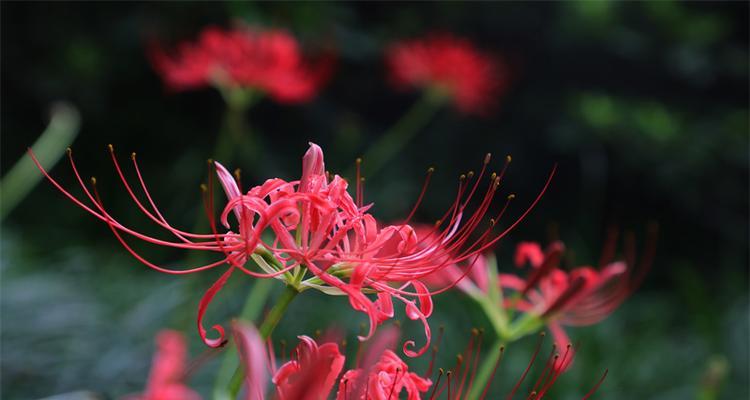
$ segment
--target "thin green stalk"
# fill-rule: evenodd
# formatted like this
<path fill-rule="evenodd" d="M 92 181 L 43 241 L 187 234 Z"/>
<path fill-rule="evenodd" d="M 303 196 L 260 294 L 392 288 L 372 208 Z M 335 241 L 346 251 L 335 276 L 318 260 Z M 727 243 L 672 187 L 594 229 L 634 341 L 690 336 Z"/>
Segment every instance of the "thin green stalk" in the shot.
<path fill-rule="evenodd" d="M 488 320 L 489 320 L 494 330 L 498 337 L 506 341 L 509 339 L 509 329 L 507 321 L 501 311 L 501 307 L 487 297 L 477 297 L 473 299 L 479 304 Z"/>
<path fill-rule="evenodd" d="M 274 283 L 272 279 L 255 279 L 245 303 L 237 320 L 248 322 L 255 321 L 258 317 Z M 230 349 L 234 344 L 229 343 L 227 347 L 214 384 L 214 399 L 219 400 L 230 400 L 230 396 L 227 388 L 235 370 L 238 368 L 239 364 L 238 354 Z"/>
<path fill-rule="evenodd" d="M 538 331 L 545 325 L 545 321 L 538 316 L 528 313 L 516 320 L 509 329 L 508 336 L 511 341 L 517 340 L 527 335 Z"/>
<path fill-rule="evenodd" d="M 50 169 L 65 153 L 66 148 L 70 145 L 78 133 L 80 124 L 80 117 L 78 112 L 71 104 L 61 103 L 52 107 L 51 118 L 47 127 L 33 145 L 32 150 L 41 164 Z M 5 175 L 0 183 L 0 220 L 4 219 L 24 198 L 42 178 L 37 168 L 28 156 L 23 156 Z"/>
<path fill-rule="evenodd" d="M 227 107 L 224 118 L 224 127 L 220 132 L 213 152 L 212 157 L 220 162 L 228 164 L 235 161 L 236 151 L 244 141 L 253 142 L 251 132 L 250 134 L 245 116 L 250 106 L 248 103 L 241 103 L 237 104 L 227 103 Z M 247 148 L 256 148 L 251 144 Z"/>
<path fill-rule="evenodd" d="M 424 127 L 440 108 L 444 102 L 445 96 L 432 91 L 426 91 L 422 97 L 401 117 L 396 124 L 383 134 L 380 137 L 364 154 L 363 158 L 367 166 L 368 175 L 374 175 L 386 164 L 405 147 L 408 142 L 413 139 L 418 132 Z"/>
<path fill-rule="evenodd" d="M 297 289 L 291 286 L 287 286 L 281 296 L 265 318 L 259 329 L 259 333 L 263 339 L 267 339 L 279 322 L 283 316 L 291 302 L 296 296 L 299 293 Z M 236 399 L 237 396 L 242 386 L 244 373 L 242 367 L 238 366 L 228 385 L 229 399 Z"/>

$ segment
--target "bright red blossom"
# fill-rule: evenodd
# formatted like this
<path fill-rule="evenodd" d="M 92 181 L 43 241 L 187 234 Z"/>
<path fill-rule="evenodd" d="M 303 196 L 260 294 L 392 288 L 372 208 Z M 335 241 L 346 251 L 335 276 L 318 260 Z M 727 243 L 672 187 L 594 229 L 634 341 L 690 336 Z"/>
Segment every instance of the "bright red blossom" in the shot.
<path fill-rule="evenodd" d="M 433 228 L 418 234 L 409 222 L 425 193 L 426 185 L 409 216 L 403 224 L 380 226 L 369 212 L 372 205 L 364 205 L 361 185 L 356 185 L 354 198 L 349 194 L 347 181 L 337 175 L 328 175 L 325 171 L 322 149 L 312 143 L 304 157 L 301 180 L 289 181 L 273 178 L 242 193 L 237 180 L 220 163 L 215 163 L 216 172 L 228 198 L 219 220 L 227 230 L 220 234 L 213 218 L 213 198 L 206 199 L 213 233 L 194 234 L 173 227 L 164 217 L 151 197 L 133 154 L 132 163 L 145 203 L 139 197 L 125 176 L 112 147 L 110 151 L 117 174 L 138 208 L 154 223 L 174 235 L 173 241 L 142 234 L 120 222 L 106 210 L 94 186 L 90 190 L 84 183 L 71 156 L 70 165 L 90 205 L 75 197 L 49 176 L 32 156 L 37 165 L 54 186 L 72 201 L 108 225 L 116 237 L 131 254 L 144 264 L 160 272 L 182 274 L 197 272 L 228 264 L 227 270 L 205 294 L 199 305 L 198 322 L 199 334 L 209 346 L 216 347 L 224 344 L 224 329 L 217 324 L 213 328 L 220 334 L 216 339 L 208 338 L 202 320 L 210 302 L 236 270 L 258 278 L 277 278 L 299 291 L 314 289 L 328 293 L 347 295 L 352 307 L 367 314 L 370 321 L 370 331 L 362 340 L 371 337 L 378 324 L 393 317 L 393 298 L 404 304 L 407 318 L 422 322 L 427 341 L 414 352 L 415 342 L 406 341 L 403 352 L 411 356 L 420 355 L 428 348 L 431 334 L 427 319 L 432 312 L 431 295 L 448 289 L 456 284 L 461 277 L 432 292 L 421 282 L 421 278 L 452 265 L 474 263 L 478 256 L 495 244 L 523 219 L 539 200 L 547 185 L 521 216 L 502 230 L 495 230 L 511 199 L 491 218 L 486 219 L 505 170 L 498 174 L 490 174 L 488 183 L 482 185 L 490 160 L 488 154 L 478 174 L 470 173 L 461 178 L 455 201 Z M 189 269 L 164 268 L 147 260 L 126 241 L 128 235 L 159 246 L 214 252 L 222 256 L 217 261 Z M 206 193 L 213 193 L 211 179 Z M 469 212 L 468 204 L 478 204 Z"/>
<path fill-rule="evenodd" d="M 275 29 L 262 29 L 245 27 L 226 30 L 215 27 L 210 27 L 203 30 L 195 42 L 182 42 L 175 50 L 168 52 L 156 45 L 152 46 L 149 55 L 154 67 L 170 89 L 178 91 L 195 89 L 208 86 L 216 86 L 228 88 L 237 87 L 256 89 L 268 95 L 278 102 L 287 103 L 305 102 L 314 97 L 323 83 L 328 79 L 332 66 L 332 57 L 326 56 L 312 64 L 304 59 L 296 39 L 286 31 Z"/>
<path fill-rule="evenodd" d="M 473 114 L 484 114 L 495 104 L 498 98 L 506 89 L 508 77 L 506 68 L 499 61 L 475 48 L 470 41 L 447 34 L 433 34 L 423 38 L 396 42 L 389 47 L 386 53 L 386 62 L 394 85 L 399 88 L 411 88 L 430 89 L 443 93 L 449 97 L 460 111 Z"/>

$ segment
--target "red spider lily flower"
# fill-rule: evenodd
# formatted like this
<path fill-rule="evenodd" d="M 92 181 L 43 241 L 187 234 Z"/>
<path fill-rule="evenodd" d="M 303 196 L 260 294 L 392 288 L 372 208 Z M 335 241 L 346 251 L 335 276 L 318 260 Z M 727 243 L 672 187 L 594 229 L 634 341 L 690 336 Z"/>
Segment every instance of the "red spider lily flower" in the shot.
<path fill-rule="evenodd" d="M 404 304 L 407 317 L 422 322 L 427 343 L 414 352 L 415 341 L 407 341 L 402 348 L 408 356 L 418 356 L 428 349 L 431 335 L 427 319 L 432 312 L 431 295 L 450 289 L 459 279 L 431 292 L 420 280 L 447 266 L 474 262 L 478 256 L 494 245 L 519 223 L 539 201 L 554 175 L 554 169 L 541 191 L 524 212 L 504 229 L 498 230 L 498 223 L 508 206 L 511 196 L 488 223 L 487 217 L 509 160 L 499 174 L 488 174 L 489 153 L 479 173 L 462 175 L 455 200 L 440 220 L 427 232 L 420 235 L 408 224 L 424 196 L 432 169 L 412 212 L 403 224 L 379 227 L 374 217 L 368 212 L 372 205 L 364 205 L 362 187 L 358 178 L 354 197 L 348 194 L 348 182 L 339 176 L 325 174 L 323 151 L 317 145 L 311 144 L 304 156 L 301 180 L 270 179 L 242 194 L 238 181 L 219 163 L 213 163 L 228 200 L 219 219 L 227 232 L 219 233 L 213 216 L 212 179 L 206 190 L 210 197 L 205 199 L 213 233 L 195 234 L 175 228 L 166 220 L 149 193 L 133 153 L 131 159 L 145 203 L 140 199 L 126 177 L 111 145 L 110 152 L 117 174 L 136 205 L 151 221 L 173 235 L 176 239 L 168 240 L 141 233 L 123 224 L 107 211 L 94 185 L 91 190 L 85 185 L 69 151 L 70 166 L 87 200 L 81 200 L 66 190 L 46 172 L 31 152 L 31 157 L 48 180 L 74 203 L 107 224 L 126 250 L 148 267 L 164 273 L 183 274 L 197 272 L 229 264 L 229 268 L 208 290 L 199 304 L 197 326 L 206 345 L 217 347 L 224 343 L 224 328 L 214 325 L 218 338 L 208 338 L 202 320 L 210 302 L 237 269 L 256 278 L 277 278 L 299 291 L 314 289 L 327 293 L 347 295 L 352 307 L 367 314 L 370 322 L 369 333 L 360 340 L 370 339 L 378 324 L 393 317 L 393 298 Z M 208 264 L 187 269 L 165 268 L 147 260 L 127 242 L 129 236 L 160 246 L 218 253 L 222 257 Z M 482 190 L 482 178 L 488 175 L 490 180 Z M 479 203 L 471 212 L 468 204 Z"/>
<path fill-rule="evenodd" d="M 405 390 L 409 400 L 420 400 L 420 393 L 426 392 L 432 384 L 431 380 L 424 378 L 413 372 L 409 371 L 407 364 L 402 360 L 391 350 L 385 350 L 378 361 L 369 371 L 364 381 L 365 389 L 358 399 L 386 400 L 400 398 L 401 392 Z M 362 369 L 354 369 L 346 372 L 341 379 L 336 400 L 356 399 L 350 394 L 357 389 L 349 382 L 357 382 L 364 373 Z"/>
<path fill-rule="evenodd" d="M 386 53 L 386 61 L 393 84 L 399 88 L 417 88 L 430 90 L 448 97 L 461 112 L 472 114 L 485 114 L 496 102 L 499 96 L 506 90 L 508 82 L 508 74 L 504 64 L 477 49 L 470 41 L 447 34 L 433 34 L 423 38 L 396 42 L 389 47 Z"/>
<path fill-rule="evenodd" d="M 198 394 L 183 383 L 186 372 L 187 353 L 185 340 L 181 333 L 169 330 L 163 330 L 157 335 L 156 342 L 157 348 L 145 392 L 141 395 L 128 398 L 135 400 L 200 400 L 201 398 Z"/>
<path fill-rule="evenodd" d="M 176 91 L 188 90 L 211 86 L 223 88 L 232 88 L 237 87 L 257 90 L 282 103 L 295 103 L 307 101 L 314 97 L 322 85 L 329 78 L 332 67 L 332 56 L 325 56 L 313 64 L 305 60 L 295 38 L 287 32 L 279 29 L 264 29 L 244 27 L 227 30 L 215 27 L 207 27 L 195 42 L 186 42 L 179 45 L 174 51 L 168 52 L 157 45 L 152 45 L 149 54 L 152 64 L 169 88 Z"/>
<path fill-rule="evenodd" d="M 570 342 L 563 326 L 584 326 L 598 323 L 614 311 L 639 287 L 650 267 L 655 249 L 655 228 L 650 228 L 649 237 L 644 255 L 641 261 L 636 265 L 633 238 L 629 235 L 626 241 L 625 260 L 613 261 L 617 234 L 612 231 L 597 269 L 587 266 L 576 267 L 567 272 L 561 269 L 559 265 L 564 252 L 564 245 L 560 242 L 553 242 L 543 253 L 540 244 L 529 242 L 521 243 L 517 248 L 515 258 L 516 266 L 521 267 L 528 263 L 533 268 L 525 280 L 510 274 L 500 274 L 500 286 L 515 291 L 523 298 L 506 300 L 506 305 L 527 313 L 538 316 L 544 320 L 552 333 L 558 346 L 564 346 Z"/>

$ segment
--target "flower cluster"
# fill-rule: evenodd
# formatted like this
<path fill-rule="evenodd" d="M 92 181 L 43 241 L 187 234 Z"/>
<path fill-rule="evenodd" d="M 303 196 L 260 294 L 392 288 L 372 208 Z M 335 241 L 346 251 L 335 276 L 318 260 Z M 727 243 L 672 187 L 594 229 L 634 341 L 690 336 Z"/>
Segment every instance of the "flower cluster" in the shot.
<path fill-rule="evenodd" d="M 75 196 L 48 173 L 30 150 L 30 157 L 45 177 L 68 199 L 107 225 L 124 248 L 141 263 L 159 272 L 180 275 L 220 268 L 223 272 L 200 299 L 196 318 L 198 333 L 205 344 L 216 349 L 228 343 L 222 324 L 215 325 L 211 336 L 202 322 L 211 302 L 235 273 L 281 281 L 287 289 L 270 311 L 258 332 L 250 323 L 233 322 L 232 331 L 242 364 L 229 386 L 229 395 L 236 395 L 244 376 L 246 400 L 264 400 L 271 385 L 274 398 L 282 400 L 319 400 L 334 396 L 338 400 L 395 400 L 404 395 L 408 400 L 484 398 L 505 350 L 500 346 L 489 381 L 484 366 L 476 383 L 483 333 L 477 329 L 453 369 L 432 376 L 436 345 L 426 374 L 418 373 L 393 350 L 398 336 L 394 328 L 384 328 L 376 335 L 377 328 L 395 316 L 395 305 L 403 306 L 406 317 L 421 324 L 425 337 L 424 346 L 407 339 L 400 348 L 407 357 L 419 357 L 431 346 L 432 334 L 428 320 L 434 309 L 432 296 L 456 287 L 475 299 L 486 313 L 500 342 L 509 342 L 548 327 L 556 341 L 538 379 L 525 398 L 541 400 L 571 362 L 575 352 L 563 327 L 594 324 L 609 315 L 640 285 L 653 257 L 653 240 L 642 262 L 636 266 L 631 239 L 626 242 L 625 260 L 614 260 L 616 237 L 608 243 L 598 267 L 562 268 L 565 245 L 555 241 L 544 250 L 538 243 L 519 243 L 514 260 L 517 268 L 530 267 L 526 276 L 498 272 L 492 250 L 538 203 L 555 173 L 555 168 L 535 199 L 510 223 L 501 222 L 515 194 L 496 201 L 510 157 L 493 173 L 490 154 L 486 154 L 480 169 L 461 175 L 453 202 L 433 226 L 412 223 L 412 219 L 425 196 L 434 169 L 429 168 L 425 183 L 409 215 L 398 223 L 384 224 L 373 215 L 374 205 L 365 202 L 359 159 L 353 186 L 342 176 L 327 171 L 322 148 L 309 142 L 298 179 L 271 178 L 254 187 L 243 188 L 238 170 L 232 173 L 221 163 L 210 161 L 209 181 L 202 188 L 211 231 L 197 234 L 177 228 L 166 219 L 150 192 L 133 153 L 130 158 L 135 182 L 128 177 L 111 144 L 109 150 L 117 177 L 139 211 L 169 237 L 161 237 L 134 229 L 114 216 L 104 205 L 94 178 L 86 184 L 68 148 L 69 165 L 84 196 Z M 210 86 L 221 90 L 233 112 L 244 111 L 257 93 L 287 104 L 311 99 L 327 79 L 332 67 L 330 55 L 311 62 L 303 57 L 296 39 L 284 31 L 243 27 L 230 30 L 206 28 L 194 43 L 183 43 L 171 52 L 152 45 L 150 59 L 168 87 L 178 91 Z M 485 114 L 507 87 L 508 71 L 501 62 L 475 48 L 469 41 L 443 33 L 397 43 L 390 45 L 385 58 L 396 87 L 424 89 L 425 97 L 395 130 L 389 132 L 372 150 L 381 163 L 413 134 L 399 129 L 428 120 L 426 110 L 436 111 L 448 100 L 464 113 Z M 310 289 L 346 297 L 353 310 L 366 314 L 370 328 L 358 337 L 360 343 L 371 338 L 367 351 L 346 369 L 346 356 L 335 339 L 321 342 L 304 335 L 288 360 L 277 369 L 270 336 L 293 297 Z M 142 400 L 200 399 L 186 384 L 186 347 L 181 334 L 166 330 L 157 337 L 157 353 Z M 208 253 L 214 259 L 203 265 L 181 268 L 166 267 L 152 262 L 129 243 L 133 239 L 157 246 Z M 508 397 L 513 399 L 540 353 L 541 340 L 529 363 Z M 216 179 L 227 197 L 216 216 L 214 193 Z M 601 384 L 601 379 L 584 398 L 588 398 Z"/>
<path fill-rule="evenodd" d="M 508 72 L 506 67 L 498 60 L 478 50 L 470 41 L 447 34 L 434 34 L 421 38 L 396 42 L 387 50 L 386 59 L 392 82 L 397 88 L 417 88 L 430 90 L 435 94 L 445 96 L 451 100 L 459 110 L 466 113 L 481 114 L 486 113 L 506 89 L 508 81 Z"/>
<path fill-rule="evenodd" d="M 211 86 L 223 88 L 241 87 L 257 90 L 282 103 L 304 102 L 315 96 L 320 87 L 329 78 L 332 67 L 332 57 L 327 55 L 314 62 L 310 62 L 305 59 L 295 38 L 284 30 L 251 28 L 245 27 L 228 30 L 214 27 L 204 29 L 196 41 L 180 43 L 174 51 L 167 51 L 157 45 L 151 45 L 150 58 L 154 67 L 169 88 L 179 91 Z"/>

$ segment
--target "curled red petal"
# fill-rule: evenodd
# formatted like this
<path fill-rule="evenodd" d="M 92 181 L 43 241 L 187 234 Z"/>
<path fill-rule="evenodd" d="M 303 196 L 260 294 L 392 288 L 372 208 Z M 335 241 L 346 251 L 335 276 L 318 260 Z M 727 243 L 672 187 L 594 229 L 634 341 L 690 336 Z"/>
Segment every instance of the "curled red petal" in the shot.
<path fill-rule="evenodd" d="M 425 317 L 429 317 L 433 311 L 433 304 L 432 299 L 426 286 L 422 282 L 418 281 L 411 281 L 412 286 L 415 288 L 420 305 L 420 310 Z"/>
<path fill-rule="evenodd" d="M 416 347 L 416 344 L 412 339 L 405 342 L 402 349 L 405 354 L 410 357 L 418 357 L 425 353 L 431 342 L 431 331 L 425 315 L 421 311 L 412 301 L 406 301 L 406 316 L 413 320 L 419 319 L 422 322 L 426 339 L 425 345 L 416 351 L 410 350 L 409 348 Z"/>
<path fill-rule="evenodd" d="M 220 325 L 213 325 L 212 329 L 216 330 L 219 334 L 219 338 L 212 339 L 207 337 L 207 331 L 203 326 L 203 318 L 208 306 L 214 297 L 222 288 L 224 286 L 234 270 L 234 267 L 230 267 L 206 292 L 202 298 L 199 305 L 197 320 L 197 324 L 200 336 L 206 345 L 215 348 L 223 346 L 226 342 L 224 328 Z"/>

